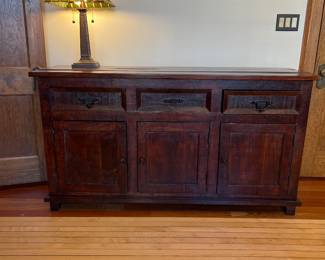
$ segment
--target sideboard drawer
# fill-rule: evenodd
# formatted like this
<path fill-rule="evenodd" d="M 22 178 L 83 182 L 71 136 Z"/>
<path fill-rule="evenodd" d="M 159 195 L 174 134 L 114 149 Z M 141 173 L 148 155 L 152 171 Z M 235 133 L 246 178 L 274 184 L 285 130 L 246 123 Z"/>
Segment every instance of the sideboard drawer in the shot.
<path fill-rule="evenodd" d="M 52 110 L 88 110 L 92 109 L 97 110 L 123 110 L 125 106 L 125 95 L 123 90 L 98 90 L 94 89 L 90 91 L 79 89 L 80 90 L 60 89 L 51 89 L 50 96 Z"/>
<path fill-rule="evenodd" d="M 223 96 L 223 112 L 226 114 L 292 114 L 299 114 L 300 104 L 300 92 L 296 91 L 231 91 L 225 90 Z"/>
<path fill-rule="evenodd" d="M 199 90 L 165 90 L 139 90 L 137 94 L 138 106 L 138 110 L 143 111 L 189 111 L 206 112 L 210 111 L 211 95 L 211 91 Z"/>

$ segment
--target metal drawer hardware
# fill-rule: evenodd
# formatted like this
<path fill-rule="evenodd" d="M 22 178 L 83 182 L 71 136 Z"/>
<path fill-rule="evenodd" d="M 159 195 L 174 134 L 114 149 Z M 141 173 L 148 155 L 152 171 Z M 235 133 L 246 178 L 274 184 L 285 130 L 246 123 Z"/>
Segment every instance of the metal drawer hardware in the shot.
<path fill-rule="evenodd" d="M 84 95 L 86 96 L 79 97 L 78 100 L 79 104 L 86 106 L 89 109 L 93 108 L 92 107 L 100 102 L 100 99 L 99 98 L 88 95 Z"/>
<path fill-rule="evenodd" d="M 272 105 L 273 104 L 269 101 L 254 101 L 250 103 L 253 105 L 254 105 L 256 110 L 260 112 L 262 112 L 266 110 L 266 109 L 271 107 Z"/>
<path fill-rule="evenodd" d="M 163 103 L 173 105 L 183 104 L 185 101 L 184 99 L 178 98 L 166 98 L 168 99 L 164 99 L 163 102 Z"/>

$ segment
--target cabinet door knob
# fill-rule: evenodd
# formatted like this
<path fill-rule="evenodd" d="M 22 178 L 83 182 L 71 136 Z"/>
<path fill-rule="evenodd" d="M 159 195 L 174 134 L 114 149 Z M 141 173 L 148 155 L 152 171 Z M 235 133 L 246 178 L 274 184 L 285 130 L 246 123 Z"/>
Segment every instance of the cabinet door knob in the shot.
<path fill-rule="evenodd" d="M 126 164 L 126 162 L 127 162 L 125 158 L 122 158 L 120 161 L 121 164 Z"/>
<path fill-rule="evenodd" d="M 140 157 L 139 159 L 139 163 L 145 163 L 146 159 L 144 157 Z"/>

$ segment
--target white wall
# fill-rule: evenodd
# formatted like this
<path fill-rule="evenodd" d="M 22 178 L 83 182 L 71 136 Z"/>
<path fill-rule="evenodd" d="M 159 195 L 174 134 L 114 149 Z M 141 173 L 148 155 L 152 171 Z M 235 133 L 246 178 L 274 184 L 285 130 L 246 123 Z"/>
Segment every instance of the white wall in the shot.
<path fill-rule="evenodd" d="M 114 11 L 94 11 L 96 23 L 90 25 L 91 39 L 93 55 L 102 65 L 113 66 L 167 66 L 254 67 L 275 67 L 298 68 L 307 0 L 113 0 L 117 7 Z M 72 24 L 72 12 L 46 5 L 44 18 L 48 65 L 68 65 L 79 58 L 79 30 L 78 23 Z M 276 13 L 300 13 L 301 17 L 299 32 L 275 32 Z"/>

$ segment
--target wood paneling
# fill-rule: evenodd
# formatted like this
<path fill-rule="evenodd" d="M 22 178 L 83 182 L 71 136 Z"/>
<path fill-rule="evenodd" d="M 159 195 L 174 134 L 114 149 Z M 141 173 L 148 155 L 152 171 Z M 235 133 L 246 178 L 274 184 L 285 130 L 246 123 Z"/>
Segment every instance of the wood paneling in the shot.
<path fill-rule="evenodd" d="M 1 118 L 0 131 L 1 135 L 0 142 L 0 158 L 17 157 L 21 157 L 35 155 L 37 152 L 36 137 L 33 116 L 33 104 L 32 97 L 29 95 L 19 96 L 0 96 L 0 110 Z"/>
<path fill-rule="evenodd" d="M 34 92 L 33 87 L 33 80 L 28 77 L 28 73 L 30 69 L 27 67 L 12 68 L 4 67 L 0 67 L 0 95 L 2 96 L 6 96 L 11 95 L 9 96 L 18 95 L 33 95 Z"/>
<path fill-rule="evenodd" d="M 38 0 L 24 0 L 25 8 L 25 20 L 27 35 L 28 46 L 29 56 L 29 67 L 32 68 L 40 66 L 45 68 L 46 64 L 46 57 L 45 53 L 44 34 L 43 26 L 42 7 L 42 1 Z"/>
<path fill-rule="evenodd" d="M 6 185 L 29 182 L 40 181 L 44 178 L 44 162 L 42 152 L 43 151 L 40 118 L 39 103 L 34 88 L 34 83 L 32 79 L 28 77 L 28 72 L 33 66 L 45 66 L 45 55 L 43 33 L 42 18 L 40 0 L 2 0 L 0 7 L 0 110 L 1 117 L 0 122 L 0 185 Z M 15 161 L 17 166 L 13 167 Z"/>
<path fill-rule="evenodd" d="M 0 54 L 0 66 L 15 67 L 29 67 L 27 38 L 26 35 L 24 3 L 26 1 L 16 0 L 2 0 L 0 7 L 0 47 L 1 45 Z"/>
<path fill-rule="evenodd" d="M 0 159 L 0 183 L 4 183 L 7 185 L 13 185 L 19 183 L 23 180 L 28 183 L 37 182 L 41 179 L 40 171 L 39 158 L 36 156 L 28 156 L 24 157 L 14 157 L 10 158 Z"/>

